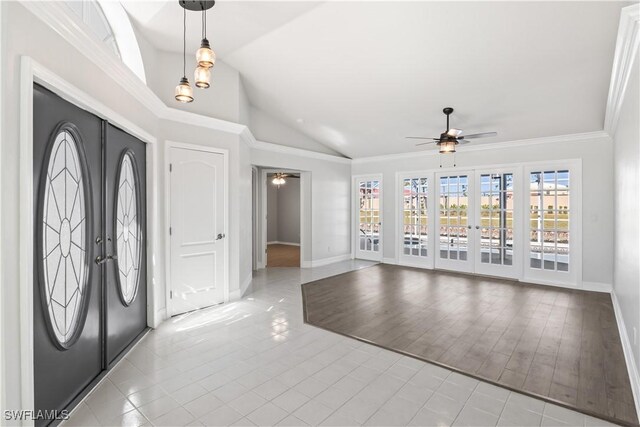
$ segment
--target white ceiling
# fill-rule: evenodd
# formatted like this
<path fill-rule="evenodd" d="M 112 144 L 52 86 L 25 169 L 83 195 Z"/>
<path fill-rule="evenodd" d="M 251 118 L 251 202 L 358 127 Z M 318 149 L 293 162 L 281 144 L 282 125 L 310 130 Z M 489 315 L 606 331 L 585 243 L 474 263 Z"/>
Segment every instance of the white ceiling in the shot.
<path fill-rule="evenodd" d="M 602 130 L 620 9 L 629 3 L 615 2 L 330 2 L 324 3 L 219 1 L 210 14 L 209 38 L 222 59 L 241 73 L 252 104 L 331 148 L 353 158 L 428 149 L 414 147 L 415 141 L 403 139 L 408 135 L 436 136 L 446 128 L 442 107 L 455 107 L 451 125 L 471 133 L 497 130 L 499 136 L 472 142 L 478 144 Z M 181 28 L 176 28 L 176 16 L 181 13 L 176 0 L 142 8 L 126 2 L 127 8 L 151 42 L 164 49 L 181 51 Z M 198 43 L 197 30 L 189 43 Z"/>

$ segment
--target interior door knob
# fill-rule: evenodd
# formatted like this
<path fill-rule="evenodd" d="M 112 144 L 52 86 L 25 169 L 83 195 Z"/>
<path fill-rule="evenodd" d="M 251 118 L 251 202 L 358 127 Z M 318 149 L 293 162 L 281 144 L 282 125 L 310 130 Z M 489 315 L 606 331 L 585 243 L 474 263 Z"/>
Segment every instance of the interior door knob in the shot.
<path fill-rule="evenodd" d="M 476 229 L 480 229 L 480 226 L 476 225 L 475 229 L 476 227 Z"/>
<path fill-rule="evenodd" d="M 216 242 L 218 240 L 220 240 L 226 237 L 226 235 L 222 233 L 219 233 L 216 238 Z"/>

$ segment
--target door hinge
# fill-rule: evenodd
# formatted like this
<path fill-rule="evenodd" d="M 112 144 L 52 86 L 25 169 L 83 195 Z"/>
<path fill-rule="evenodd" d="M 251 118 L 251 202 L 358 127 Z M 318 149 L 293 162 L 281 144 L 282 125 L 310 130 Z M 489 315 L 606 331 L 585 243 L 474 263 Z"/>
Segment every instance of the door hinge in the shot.
<path fill-rule="evenodd" d="M 169 227 L 169 233 L 171 237 L 172 234 L 172 227 Z"/>
<path fill-rule="evenodd" d="M 172 163 L 170 163 L 169 166 L 169 171 L 172 172 Z"/>
<path fill-rule="evenodd" d="M 174 298 L 173 297 L 173 292 L 171 289 L 170 294 L 170 299 Z"/>

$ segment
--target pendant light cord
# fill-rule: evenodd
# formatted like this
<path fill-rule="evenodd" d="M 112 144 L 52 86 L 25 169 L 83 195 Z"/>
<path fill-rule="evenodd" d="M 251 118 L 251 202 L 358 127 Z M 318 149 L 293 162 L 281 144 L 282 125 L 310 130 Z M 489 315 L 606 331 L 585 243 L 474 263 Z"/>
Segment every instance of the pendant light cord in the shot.
<path fill-rule="evenodd" d="M 202 39 L 206 39 L 206 11 L 207 10 L 203 9 L 202 14 Z"/>
<path fill-rule="evenodd" d="M 183 77 L 186 78 L 186 8 L 183 8 Z"/>

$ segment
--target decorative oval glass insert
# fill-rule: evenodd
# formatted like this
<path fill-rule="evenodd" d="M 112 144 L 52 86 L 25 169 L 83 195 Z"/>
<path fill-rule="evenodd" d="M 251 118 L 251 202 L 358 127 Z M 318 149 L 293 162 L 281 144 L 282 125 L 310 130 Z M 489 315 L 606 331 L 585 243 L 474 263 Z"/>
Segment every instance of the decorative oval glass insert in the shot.
<path fill-rule="evenodd" d="M 117 261 L 120 292 L 124 303 L 129 306 L 134 300 L 138 291 L 141 245 L 142 239 L 138 215 L 138 204 L 137 183 L 133 165 L 134 160 L 128 151 L 122 158 L 118 183 L 116 206 L 116 231 Z"/>
<path fill-rule="evenodd" d="M 85 181 L 77 144 L 73 135 L 67 130 L 63 129 L 57 134 L 52 146 L 46 173 L 42 211 L 42 254 L 44 289 L 51 328 L 58 342 L 64 347 L 68 347 L 81 327 L 80 323 L 82 316 L 85 292 L 87 288 L 87 250 L 86 246 L 87 224 L 85 208 Z"/>

